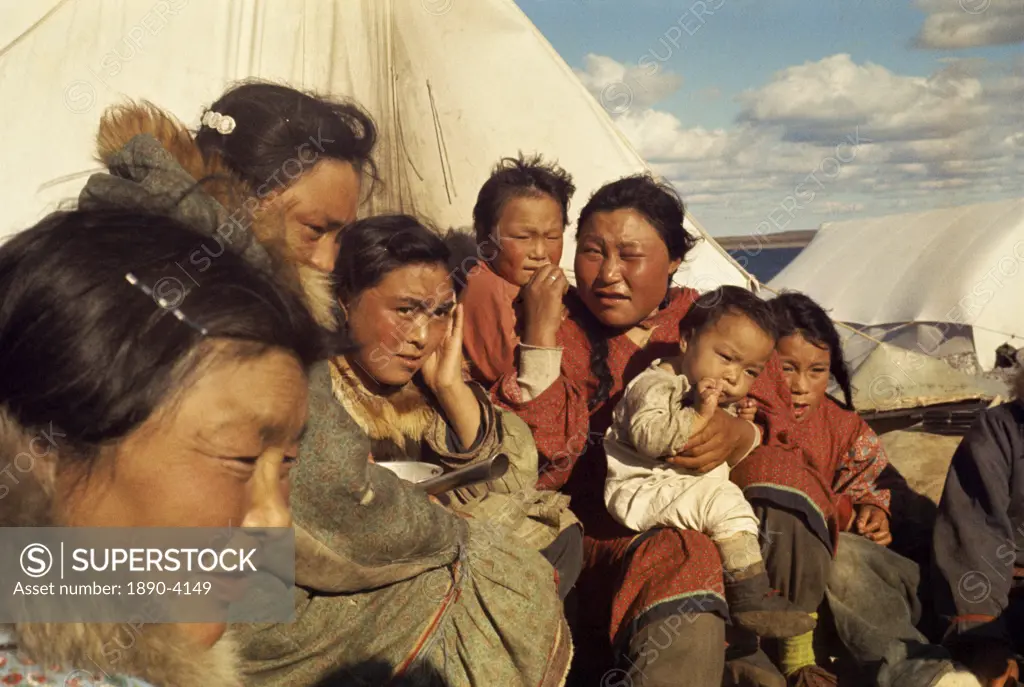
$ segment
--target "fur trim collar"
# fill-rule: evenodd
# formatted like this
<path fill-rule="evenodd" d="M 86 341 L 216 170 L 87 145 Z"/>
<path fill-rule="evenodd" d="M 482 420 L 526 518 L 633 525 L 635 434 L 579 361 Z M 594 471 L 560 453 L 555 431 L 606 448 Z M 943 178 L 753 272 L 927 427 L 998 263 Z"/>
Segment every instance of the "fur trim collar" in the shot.
<path fill-rule="evenodd" d="M 84 670 L 91 674 L 102 673 L 112 677 L 132 677 L 159 687 L 242 687 L 234 640 L 226 636 L 209 649 L 199 651 L 182 639 L 179 628 L 171 625 L 93 624 L 80 623 L 66 624 L 18 624 L 9 627 L 18 652 L 43 665 L 58 665 L 74 674 Z"/>
<path fill-rule="evenodd" d="M 374 441 L 388 441 L 395 444 L 403 455 L 411 457 L 418 455 L 420 444 L 437 415 L 437 411 L 428 392 L 418 386 L 414 381 L 386 396 L 374 394 L 365 387 L 343 357 L 333 358 L 330 364 L 333 394 L 364 432 Z"/>
<path fill-rule="evenodd" d="M 274 271 L 289 285 L 302 294 L 311 312 L 321 325 L 332 330 L 336 329 L 335 305 L 329 276 L 303 263 L 287 241 L 284 219 L 279 212 L 263 212 L 253 201 L 257 199 L 257 194 L 232 173 L 219 155 L 204 158 L 191 133 L 180 121 L 150 103 L 144 102 L 111 107 L 102 116 L 97 136 L 97 156 L 113 176 L 137 176 L 124 169 L 125 160 L 121 153 L 140 135 L 154 139 L 201 188 L 203 192 L 213 198 L 233 217 L 242 217 L 244 225 L 271 256 Z"/>
<path fill-rule="evenodd" d="M 12 634 L 17 650 L 44 665 L 60 665 L 65 669 L 79 669 L 141 679 L 161 687 L 237 687 L 241 684 L 234 643 L 227 635 L 210 649 L 199 649 L 174 625 L 151 625 L 134 627 L 130 624 L 66 623 L 22 623 L 2 627 Z M 0 501 L 0 526 L 52 526 L 56 524 L 52 507 L 52 495 L 46 486 L 44 460 L 34 460 L 29 472 L 17 471 L 18 481 Z M 0 407 L 0 456 L 16 456 L 30 451 L 32 438 L 10 415 L 5 408 Z"/>

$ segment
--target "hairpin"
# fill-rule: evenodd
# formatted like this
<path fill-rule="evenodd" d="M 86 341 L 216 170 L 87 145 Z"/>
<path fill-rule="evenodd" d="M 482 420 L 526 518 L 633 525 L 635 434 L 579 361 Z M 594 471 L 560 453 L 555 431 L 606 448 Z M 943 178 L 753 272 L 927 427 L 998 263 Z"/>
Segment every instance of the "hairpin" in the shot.
<path fill-rule="evenodd" d="M 221 135 L 227 135 L 233 132 L 236 126 L 236 122 L 234 118 L 230 116 L 221 114 L 212 110 L 208 110 L 204 114 L 201 121 L 203 125 L 216 129 Z"/>
<path fill-rule="evenodd" d="M 164 298 L 156 296 L 152 288 L 141 282 L 133 273 L 129 272 L 124 276 L 127 282 L 141 291 L 156 302 L 161 308 L 171 313 L 175 318 L 191 327 L 203 336 L 208 336 L 208 330 L 190 319 L 183 313 L 179 307 L 172 307 L 172 304 Z"/>

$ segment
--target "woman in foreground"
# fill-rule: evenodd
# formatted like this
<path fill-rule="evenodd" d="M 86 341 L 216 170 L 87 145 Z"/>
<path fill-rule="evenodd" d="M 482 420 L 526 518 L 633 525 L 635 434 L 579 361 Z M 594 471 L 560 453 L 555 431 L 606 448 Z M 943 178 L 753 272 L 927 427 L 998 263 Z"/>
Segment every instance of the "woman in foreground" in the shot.
<path fill-rule="evenodd" d="M 165 217 L 130 211 L 55 213 L 0 247 L 0 351 L 0 455 L 6 458 L 26 453 L 35 460 L 17 462 L 18 480 L 0 501 L 0 525 L 8 527 L 288 527 L 288 478 L 306 418 L 306 369 L 319 357 L 317 329 L 301 302 L 236 254 L 226 253 L 203 275 L 202 287 L 190 289 L 180 302 L 164 308 L 141 288 L 156 289 L 205 237 Z M 122 678 L 125 684 L 164 687 L 235 687 L 240 679 L 233 643 L 224 638 L 225 624 L 149 624 L 136 635 L 126 624 L 30 623 L 0 628 L 0 684 L 85 684 L 96 675 Z M 43 454 L 39 450 L 41 433 L 51 438 Z M 131 641 L 132 650 L 110 651 Z"/>
<path fill-rule="evenodd" d="M 370 460 L 370 439 L 336 399 L 329 365 L 325 361 L 310 370 L 308 427 L 299 447 L 301 457 L 292 473 L 292 500 L 296 529 L 296 623 L 288 626 L 238 626 L 248 684 L 298 686 L 330 683 L 378 685 L 399 678 L 410 684 L 485 685 L 559 685 L 567 674 L 572 648 L 550 564 L 500 527 L 477 527 L 429 500 L 425 493 Z M 239 242 L 246 251 L 264 246 L 280 259 L 268 261 L 283 279 L 303 290 L 308 307 L 325 327 L 336 327 L 335 300 L 325 284 L 337 257 L 337 246 L 329 243 L 318 261 L 320 239 L 339 230 L 354 214 L 363 173 L 373 169 L 368 155 L 376 130 L 360 109 L 273 85 L 274 97 L 262 98 L 263 84 L 247 84 L 223 96 L 210 110 L 232 119 L 229 127 L 207 119 L 195 137 L 173 118 L 155 108 L 126 108 L 109 113 L 101 124 L 100 149 L 112 172 L 91 177 L 81 200 L 93 206 L 139 205 L 203 217 L 211 238 L 196 248 L 193 265 L 216 264 L 223 241 Z M 314 182 L 321 164 L 350 174 L 343 190 Z M 274 195 L 260 179 L 277 178 L 290 169 L 296 173 Z M 352 204 L 332 209 L 331 201 L 348 197 Z M 259 144 L 250 149 L 233 143 L 234 137 Z"/>

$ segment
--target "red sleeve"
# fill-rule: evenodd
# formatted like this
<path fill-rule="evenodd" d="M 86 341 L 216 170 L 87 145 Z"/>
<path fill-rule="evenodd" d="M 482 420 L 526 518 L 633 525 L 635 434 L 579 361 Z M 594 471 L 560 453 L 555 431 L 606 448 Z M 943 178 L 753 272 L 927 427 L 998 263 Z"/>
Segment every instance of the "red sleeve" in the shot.
<path fill-rule="evenodd" d="M 486 272 L 471 275 L 461 297 L 465 321 L 463 336 L 464 351 L 474 379 L 489 388 L 504 373 L 514 369 L 514 353 L 518 341 L 515 332 L 516 321 L 513 309 L 504 292 L 503 284 L 493 284 L 493 276 Z"/>
<path fill-rule="evenodd" d="M 527 423 L 533 434 L 540 459 L 538 488 L 557 490 L 566 483 L 576 461 L 592 442 L 589 434 L 590 416 L 588 405 L 589 393 L 587 385 L 575 380 L 587 380 L 591 374 L 589 368 L 589 348 L 585 342 L 585 337 L 572 320 L 566 320 L 558 335 L 563 348 L 561 374 L 552 385 L 537 397 L 529 401 L 522 401 L 515 371 L 502 375 L 491 392 L 496 403 L 514 412 Z"/>
<path fill-rule="evenodd" d="M 764 429 L 762 443 L 766 445 L 787 442 L 779 437 L 791 427 L 795 420 L 792 413 L 792 404 L 790 390 L 783 375 L 781 362 L 777 353 L 773 353 L 761 375 L 755 380 L 749 395 L 758 402 L 758 420 Z"/>

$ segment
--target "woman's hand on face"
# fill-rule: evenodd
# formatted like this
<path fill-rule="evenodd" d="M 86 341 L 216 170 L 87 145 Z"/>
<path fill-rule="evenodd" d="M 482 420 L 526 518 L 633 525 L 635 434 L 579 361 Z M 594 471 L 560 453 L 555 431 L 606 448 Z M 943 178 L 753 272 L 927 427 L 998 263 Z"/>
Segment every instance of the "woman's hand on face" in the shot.
<path fill-rule="evenodd" d="M 690 439 L 679 454 L 666 459 L 669 463 L 702 473 L 709 472 L 731 458 L 738 450 L 741 444 L 752 439 L 753 429 L 747 421 L 734 417 L 719 407 L 708 421 L 707 425 Z"/>
<path fill-rule="evenodd" d="M 421 371 L 424 381 L 435 394 L 441 395 L 455 388 L 466 385 L 463 376 L 463 329 L 464 323 L 463 306 L 459 304 L 455 307 L 448 334 L 435 351 L 424 361 Z"/>
<path fill-rule="evenodd" d="M 426 383 L 437 398 L 441 411 L 454 430 L 462 446 L 467 448 L 472 446 L 483 422 L 482 410 L 473 391 L 463 378 L 463 334 L 464 318 L 463 307 L 460 303 L 455 308 L 449 331 L 446 337 L 439 346 L 424 363 L 421 372 Z"/>
<path fill-rule="evenodd" d="M 877 506 L 864 504 L 857 506 L 857 515 L 854 525 L 856 533 L 869 539 L 883 546 L 888 546 L 892 541 L 889 519 L 885 511 Z"/>
<path fill-rule="evenodd" d="M 569 287 L 568 281 L 560 267 L 553 264 L 547 264 L 538 269 L 527 284 L 523 287 L 521 292 L 523 316 L 525 320 L 523 327 L 524 333 L 522 340 L 525 345 L 548 348 L 557 348 L 557 334 L 563 319 L 563 298 Z"/>

